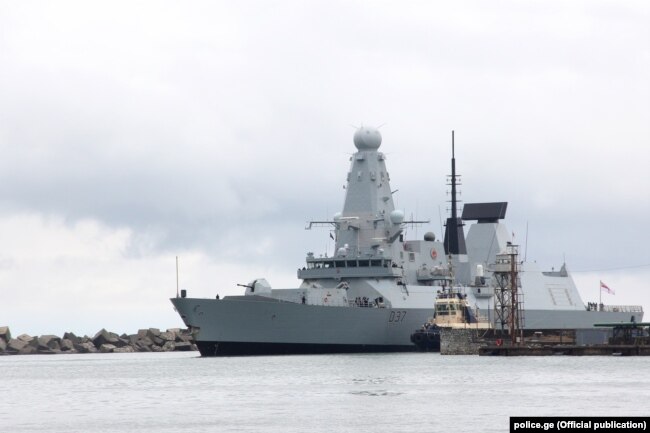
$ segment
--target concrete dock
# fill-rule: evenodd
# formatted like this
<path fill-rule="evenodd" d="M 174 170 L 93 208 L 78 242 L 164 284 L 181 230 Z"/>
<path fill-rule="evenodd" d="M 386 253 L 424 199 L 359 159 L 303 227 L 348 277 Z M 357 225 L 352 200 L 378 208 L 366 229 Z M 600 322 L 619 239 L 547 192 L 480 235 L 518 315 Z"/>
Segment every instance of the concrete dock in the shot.
<path fill-rule="evenodd" d="M 492 345 L 479 347 L 479 356 L 546 356 L 557 355 L 580 356 L 606 356 L 610 355 L 629 356 L 650 356 L 650 346 L 630 345 L 607 345 L 582 346 L 570 345 L 538 346 L 500 346 Z"/>

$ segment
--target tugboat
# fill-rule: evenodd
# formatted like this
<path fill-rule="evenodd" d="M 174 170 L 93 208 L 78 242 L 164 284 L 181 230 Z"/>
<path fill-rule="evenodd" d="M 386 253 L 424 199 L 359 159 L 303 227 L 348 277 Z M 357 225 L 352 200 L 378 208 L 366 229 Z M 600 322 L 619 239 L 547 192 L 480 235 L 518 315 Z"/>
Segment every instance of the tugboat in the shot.
<path fill-rule="evenodd" d="M 462 287 L 443 287 L 436 296 L 434 317 L 431 318 L 412 334 L 410 338 L 419 351 L 434 352 L 440 351 L 440 332 L 441 328 L 460 328 L 489 329 L 492 327 L 490 321 L 471 308 Z"/>

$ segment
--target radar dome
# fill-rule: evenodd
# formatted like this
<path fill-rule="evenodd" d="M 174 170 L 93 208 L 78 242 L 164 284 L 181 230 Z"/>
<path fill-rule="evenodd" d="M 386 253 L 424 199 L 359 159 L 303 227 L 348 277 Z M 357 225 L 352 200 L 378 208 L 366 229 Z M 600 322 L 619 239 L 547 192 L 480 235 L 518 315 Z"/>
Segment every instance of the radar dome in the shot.
<path fill-rule="evenodd" d="M 392 223 L 397 225 L 402 223 L 404 219 L 404 212 L 400 210 L 395 210 L 390 213 L 390 219 Z"/>
<path fill-rule="evenodd" d="M 380 133 L 378 129 L 371 127 L 365 127 L 361 126 L 355 133 L 353 139 L 354 143 L 358 150 L 375 150 L 379 148 L 381 144 L 382 138 Z"/>
<path fill-rule="evenodd" d="M 336 222 L 340 221 L 341 217 L 342 217 L 342 213 L 340 212 L 336 212 L 333 216 L 333 220 Z"/>
<path fill-rule="evenodd" d="M 427 241 L 435 241 L 435 234 L 432 232 L 428 232 L 424 234 L 424 240 Z"/>

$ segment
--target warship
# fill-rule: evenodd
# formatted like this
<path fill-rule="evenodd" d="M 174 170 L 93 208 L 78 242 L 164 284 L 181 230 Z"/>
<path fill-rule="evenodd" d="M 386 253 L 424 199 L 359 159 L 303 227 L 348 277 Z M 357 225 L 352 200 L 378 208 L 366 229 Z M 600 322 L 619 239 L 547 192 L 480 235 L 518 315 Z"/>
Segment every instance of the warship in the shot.
<path fill-rule="evenodd" d="M 307 253 L 305 265 L 296 272 L 301 284 L 294 288 L 272 288 L 264 278 L 258 278 L 245 285 L 244 294 L 214 299 L 188 297 L 185 290 L 171 300 L 173 306 L 192 333 L 202 356 L 413 351 L 417 349 L 409 337 L 434 314 L 436 296 L 449 285 L 462 286 L 468 306 L 494 322 L 495 285 L 490 270 L 498 255 L 511 245 L 510 233 L 502 222 L 508 203 L 466 203 L 459 218 L 457 210 L 455 159 L 452 143 L 451 206 L 451 215 L 446 221 L 444 239 L 439 240 L 429 231 L 420 239 L 405 240 L 405 227 L 426 221 L 406 220 L 404 211 L 395 208 L 385 154 L 379 151 L 383 139 L 377 127 L 361 127 L 355 131 L 353 139 L 356 151 L 351 157 L 343 209 L 327 221 L 311 221 L 306 228 L 325 226 L 332 230 L 335 243 L 334 254 L 328 257 Z M 641 306 L 609 306 L 584 303 L 565 265 L 558 271 L 542 271 L 536 263 L 522 262 L 519 266 L 526 329 L 571 329 L 592 328 L 595 323 L 642 320 L 643 312 Z M 468 234 L 464 235 L 464 222 L 471 222 Z"/>

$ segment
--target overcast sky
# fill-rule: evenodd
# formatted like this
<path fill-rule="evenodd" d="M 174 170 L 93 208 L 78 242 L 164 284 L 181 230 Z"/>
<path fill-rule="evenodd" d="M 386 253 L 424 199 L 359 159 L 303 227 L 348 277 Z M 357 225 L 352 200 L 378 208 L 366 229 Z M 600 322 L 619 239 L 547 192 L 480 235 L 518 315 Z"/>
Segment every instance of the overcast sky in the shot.
<path fill-rule="evenodd" d="M 306 220 L 329 218 L 342 207 L 354 125 L 379 125 L 398 208 L 431 224 L 408 232 L 408 237 L 421 237 L 426 230 L 441 235 L 440 219 L 446 217 L 446 176 L 449 172 L 451 129 L 456 131 L 457 170 L 463 175 L 462 198 L 466 202 L 509 201 L 507 223 L 523 246 L 528 225 L 527 259 L 549 269 L 567 262 L 585 302 L 598 300 L 600 279 L 617 292 L 602 298 L 608 304 L 640 304 L 650 312 L 650 7 L 646 1 L 351 2 L 261 1 L 227 2 L 16 2 L 0 1 L 0 326 L 9 325 L 13 333 L 93 334 L 101 328 L 130 333 L 144 327 L 181 327 L 168 299 L 176 293 L 175 257 L 180 256 L 180 284 L 193 296 L 240 294 L 237 284 L 265 276 L 275 288 L 298 286 L 295 272 L 309 250 L 318 255 L 334 248 L 325 229 L 304 231 Z"/>

